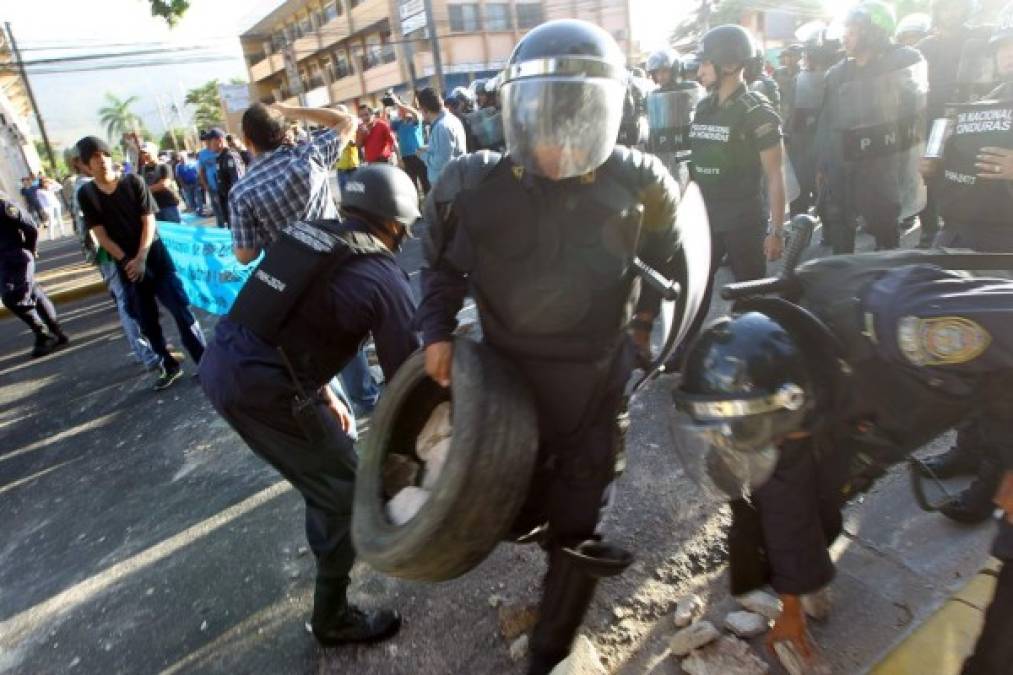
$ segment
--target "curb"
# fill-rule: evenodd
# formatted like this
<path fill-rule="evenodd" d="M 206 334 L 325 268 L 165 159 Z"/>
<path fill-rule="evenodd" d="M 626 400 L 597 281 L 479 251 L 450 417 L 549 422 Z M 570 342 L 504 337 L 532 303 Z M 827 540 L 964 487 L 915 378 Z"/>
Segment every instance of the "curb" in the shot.
<path fill-rule="evenodd" d="M 54 304 L 68 302 L 107 292 L 107 287 L 104 281 L 100 279 L 94 281 L 85 283 L 51 294 L 47 294 L 49 298 Z M 0 305 L 0 319 L 13 315 L 5 306 Z"/>
<path fill-rule="evenodd" d="M 996 582 L 996 575 L 1001 563 L 995 559 L 991 559 L 986 567 L 980 571 L 961 589 L 949 598 L 883 658 L 869 670 L 870 675 L 923 675 L 928 672 L 937 675 L 958 675 L 967 656 L 971 653 L 984 622 L 984 614 L 993 596 Z"/>

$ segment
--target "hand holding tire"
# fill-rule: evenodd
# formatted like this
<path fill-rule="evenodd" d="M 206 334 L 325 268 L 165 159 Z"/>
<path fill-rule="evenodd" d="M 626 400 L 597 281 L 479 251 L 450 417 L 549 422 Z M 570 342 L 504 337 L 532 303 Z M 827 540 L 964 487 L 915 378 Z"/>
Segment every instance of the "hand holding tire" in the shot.
<path fill-rule="evenodd" d="M 425 370 L 428 376 L 442 387 L 449 388 L 451 381 L 451 366 L 453 358 L 453 343 L 449 341 L 441 341 L 425 346 Z"/>

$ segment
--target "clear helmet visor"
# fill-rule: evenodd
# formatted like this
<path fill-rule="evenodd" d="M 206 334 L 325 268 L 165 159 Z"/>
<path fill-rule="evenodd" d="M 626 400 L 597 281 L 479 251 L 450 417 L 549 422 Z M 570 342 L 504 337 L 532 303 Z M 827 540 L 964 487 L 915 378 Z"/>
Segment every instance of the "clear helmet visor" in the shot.
<path fill-rule="evenodd" d="M 672 408 L 670 426 L 675 452 L 686 474 L 696 483 L 707 500 L 718 503 L 747 498 L 758 488 L 767 482 L 774 472 L 781 453 L 773 443 L 773 428 L 768 415 L 757 415 L 730 421 L 701 423 L 683 412 Z"/>
<path fill-rule="evenodd" d="M 622 119 L 625 83 L 615 79 L 600 77 L 544 76 L 507 82 L 500 89 L 506 149 L 513 161 L 535 174 L 556 180 L 578 176 L 596 169 L 607 160 L 614 148 Z"/>

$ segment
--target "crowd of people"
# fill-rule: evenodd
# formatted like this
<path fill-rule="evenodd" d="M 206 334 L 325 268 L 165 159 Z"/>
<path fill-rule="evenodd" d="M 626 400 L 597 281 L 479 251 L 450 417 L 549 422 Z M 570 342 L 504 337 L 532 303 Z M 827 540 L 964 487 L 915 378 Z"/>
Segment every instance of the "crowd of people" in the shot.
<path fill-rule="evenodd" d="M 621 460 L 627 386 L 635 367 L 660 369 L 649 347 L 664 295 L 655 284 L 635 284 L 634 262 L 683 285 L 672 330 L 690 336 L 665 366 L 684 373 L 675 402 L 708 446 L 698 454 L 733 505 L 729 545 L 735 594 L 770 583 L 784 605 L 770 636 L 805 660 L 814 653 L 804 613 L 834 576 L 827 548 L 840 531 L 841 485 L 850 470 L 809 429 L 816 410 L 831 416 L 817 369 L 788 338 L 852 345 L 898 333 L 872 372 L 916 396 L 950 384 L 932 368 L 979 366 L 1009 378 L 1009 356 L 985 351 L 1004 339 L 976 306 L 952 309 L 961 317 L 920 318 L 932 302 L 953 302 L 950 276 L 906 277 L 921 292 L 897 326 L 876 324 L 904 298 L 889 284 L 859 301 L 850 296 L 808 308 L 818 319 L 803 336 L 787 328 L 785 302 L 738 307 L 735 320 L 704 329 L 718 268 L 727 263 L 737 283 L 761 279 L 785 251 L 789 216 L 810 215 L 822 224 L 823 246 L 839 257 L 855 253 L 857 232 L 867 232 L 887 262 L 918 220 L 920 248 L 942 245 L 987 252 L 1013 252 L 1009 215 L 1013 173 L 1008 82 L 1013 81 L 1013 10 L 995 26 L 973 28 L 971 0 L 935 0 L 932 16 L 897 19 L 888 3 L 865 0 L 849 12 L 840 27 L 807 23 L 770 73 L 755 36 L 739 25 L 718 26 L 705 33 L 692 57 L 661 50 L 633 78 L 615 39 L 596 26 L 576 20 L 549 21 L 523 36 L 501 75 L 442 96 L 433 88 L 420 89 L 410 103 L 388 90 L 380 108 L 315 108 L 254 104 L 242 115 L 242 140 L 214 127 L 201 134 L 203 150 L 161 158 L 157 147 L 128 134 L 130 171 L 118 171 L 105 141 L 85 136 L 66 155 L 74 174 L 68 207 L 114 297 L 123 330 L 138 361 L 158 371 L 157 390 L 179 379 L 183 354 L 170 348 L 160 327 L 158 303 L 171 315 L 209 401 L 252 449 L 290 481 L 306 500 L 306 535 L 318 564 L 311 629 L 324 646 L 384 639 L 401 625 L 397 611 L 357 609 L 346 598 L 355 552 L 351 539 L 355 418 L 372 410 L 379 395 L 363 346 L 371 336 L 387 379 L 421 346 L 427 375 L 443 388 L 454 383 L 456 317 L 468 293 L 477 299 L 484 341 L 526 382 L 538 420 L 533 485 L 508 532 L 545 548 L 549 564 L 531 644 L 530 674 L 547 674 L 565 657 L 602 577 L 622 573 L 633 557 L 601 537 L 599 527 Z M 181 221 L 181 206 L 230 229 L 237 262 L 261 262 L 207 341 L 155 224 Z M 974 472 L 979 480 L 941 511 L 960 522 L 982 522 L 997 502 L 1009 515 L 1013 483 L 1007 438 L 995 432 L 1003 411 L 974 416 L 967 406 L 938 419 L 961 425 L 955 449 L 921 464 L 932 478 Z M 39 222 L 46 212 L 46 181 L 25 180 L 29 214 L 5 201 L 4 214 L 18 226 L 2 239 L 8 267 L 27 280 L 3 298 L 36 333 L 38 356 L 66 342 L 52 306 L 30 276 Z M 1007 563 L 982 641 L 966 673 L 1000 673 L 1013 661 L 1001 636 L 1011 619 L 1013 572 Z M 421 217 L 426 258 L 418 305 L 394 256 Z M 1008 287 L 963 281 L 960 296 L 1008 303 Z M 710 226 L 678 219 L 693 183 L 699 189 Z M 832 339 L 811 328 L 846 320 Z M 1007 523 L 996 554 L 1012 559 Z M 931 373 L 936 384 L 910 384 L 911 371 Z"/>

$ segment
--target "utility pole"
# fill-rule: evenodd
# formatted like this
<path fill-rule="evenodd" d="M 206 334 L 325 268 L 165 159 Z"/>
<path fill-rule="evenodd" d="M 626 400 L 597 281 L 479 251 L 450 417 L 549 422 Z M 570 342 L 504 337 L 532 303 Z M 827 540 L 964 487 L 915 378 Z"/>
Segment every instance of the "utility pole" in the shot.
<path fill-rule="evenodd" d="M 447 96 L 439 42 L 436 29 L 431 0 L 424 0 L 427 28 L 430 38 L 430 43 L 433 56 L 434 73 L 441 96 Z"/>
<path fill-rule="evenodd" d="M 12 53 L 15 59 L 31 105 L 37 121 L 46 151 L 49 160 L 54 171 L 56 170 L 56 159 L 50 142 L 29 81 L 11 26 L 10 22 L 5 22 L 5 26 L 8 37 L 10 41 Z"/>

